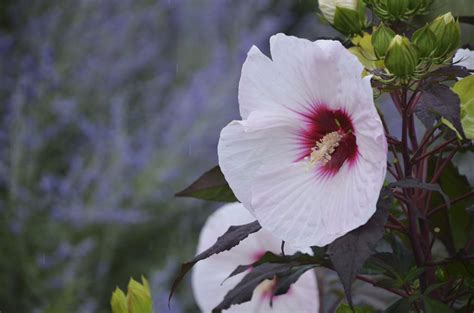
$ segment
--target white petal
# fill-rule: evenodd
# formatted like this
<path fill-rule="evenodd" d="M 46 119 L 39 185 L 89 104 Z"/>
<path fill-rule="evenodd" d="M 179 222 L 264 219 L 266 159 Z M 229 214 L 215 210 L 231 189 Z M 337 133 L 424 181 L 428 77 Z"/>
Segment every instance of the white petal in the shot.
<path fill-rule="evenodd" d="M 267 166 L 261 167 L 252 185 L 254 191 L 252 199 L 255 214 L 262 227 L 281 239 L 295 246 L 305 246 L 310 245 L 323 246 L 330 243 L 346 233 L 366 223 L 376 210 L 376 204 L 383 181 L 380 166 L 385 167 L 384 163 L 375 164 L 360 157 L 354 166 L 350 167 L 347 161 L 335 176 L 325 178 L 316 174 L 314 169 L 309 169 L 301 163 L 295 163 L 279 168 Z"/>
<path fill-rule="evenodd" d="M 298 151 L 297 141 L 295 139 L 295 134 L 298 130 L 298 120 L 292 119 L 284 112 L 275 112 L 267 113 L 254 111 L 247 120 L 241 121 L 233 121 L 224 128 L 221 133 L 218 148 L 219 163 L 222 171 L 225 177 L 236 196 L 244 205 L 247 209 L 252 210 L 251 201 L 251 194 L 250 183 L 254 177 L 257 169 L 263 164 L 269 162 L 286 163 L 291 162 L 297 159 Z"/>
<path fill-rule="evenodd" d="M 271 251 L 279 254 L 281 241 L 274 237 L 264 230 L 251 235 L 237 246 L 232 249 L 213 256 L 196 264 L 192 274 L 192 285 L 196 301 L 203 312 L 210 312 L 222 300 L 226 293 L 230 290 L 241 280 L 245 273 L 240 274 L 227 280 L 221 285 L 224 280 L 238 265 L 249 264 L 255 261 L 257 256 L 266 251 Z M 317 283 L 313 271 L 308 271 L 290 288 L 290 293 L 275 298 L 272 310 L 269 305 L 256 290 L 251 301 L 231 308 L 225 312 L 288 312 L 289 308 L 294 312 L 318 312 L 319 308 Z M 253 218 L 241 204 L 236 203 L 224 206 L 211 215 L 203 228 L 199 240 L 197 254 L 208 248 L 232 225 L 237 225 L 251 222 Z M 285 251 L 291 254 L 298 251 L 290 246 L 286 246 Z M 306 253 L 311 249 L 299 249 Z"/>
<path fill-rule="evenodd" d="M 456 64 L 462 66 L 463 66 L 471 70 L 474 70 L 474 51 L 472 51 L 468 49 L 458 49 L 454 57 L 453 62 L 460 62 Z"/>
<path fill-rule="evenodd" d="M 251 112 L 257 110 L 271 111 L 276 110 L 287 110 L 291 112 L 302 112 L 315 105 L 323 103 L 329 106 L 349 106 L 351 102 L 348 96 L 353 90 L 357 90 L 358 85 L 353 85 L 354 79 L 361 83 L 362 64 L 338 41 L 320 40 L 313 42 L 282 34 L 277 34 L 270 39 L 271 52 L 273 61 L 266 57 L 256 47 L 252 47 L 243 66 L 239 87 L 239 102 L 241 115 L 244 120 Z"/>

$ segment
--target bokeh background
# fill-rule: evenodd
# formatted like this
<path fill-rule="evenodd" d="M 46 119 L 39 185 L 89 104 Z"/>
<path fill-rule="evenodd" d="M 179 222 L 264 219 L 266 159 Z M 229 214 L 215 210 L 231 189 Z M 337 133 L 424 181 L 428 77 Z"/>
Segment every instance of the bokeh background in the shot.
<path fill-rule="evenodd" d="M 170 310 L 166 306 L 170 283 L 181 262 L 193 256 L 200 228 L 216 204 L 176 198 L 172 195 L 217 163 L 216 146 L 220 129 L 232 119 L 238 118 L 237 88 L 241 66 L 251 45 L 256 44 L 268 53 L 268 37 L 279 31 L 311 39 L 339 36 L 316 18 L 317 0 L 70 0 L 1 0 L 0 5 L 0 309 L 1 313 L 44 312 L 109 312 L 110 293 L 117 286 L 125 288 L 129 278 L 145 274 L 150 280 L 157 312 L 197 312 L 189 284 L 182 284 Z M 470 0 L 437 0 L 435 7 L 438 12 L 449 10 L 458 15 L 474 15 L 474 3 Z M 464 25 L 464 43 L 473 42 L 474 28 Z"/>

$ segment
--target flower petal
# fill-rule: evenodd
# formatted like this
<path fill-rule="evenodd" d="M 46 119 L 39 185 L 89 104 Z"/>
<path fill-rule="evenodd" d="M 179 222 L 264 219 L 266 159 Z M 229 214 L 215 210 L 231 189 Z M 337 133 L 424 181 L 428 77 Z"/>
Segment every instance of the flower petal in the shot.
<path fill-rule="evenodd" d="M 468 49 L 458 49 L 453 59 L 453 62 L 458 62 L 457 65 L 463 66 L 469 69 L 470 70 L 474 70 L 474 51 L 472 51 Z"/>
<path fill-rule="evenodd" d="M 218 305 L 228 291 L 232 289 L 242 278 L 245 272 L 230 278 L 221 284 L 238 265 L 250 264 L 266 251 L 271 251 L 279 254 L 281 241 L 264 230 L 251 235 L 231 250 L 213 256 L 196 264 L 192 274 L 192 286 L 196 301 L 203 312 L 209 312 Z M 255 291 L 251 301 L 240 305 L 233 306 L 225 312 L 288 312 L 291 308 L 291 312 L 318 312 L 319 308 L 317 283 L 313 271 L 308 271 L 300 277 L 298 281 L 291 286 L 287 294 L 274 298 L 273 309 L 269 305 L 269 299 Z M 202 252 L 213 244 L 218 236 L 222 235 L 230 226 L 248 223 L 253 220 L 252 215 L 239 203 L 225 205 L 210 216 L 201 232 L 198 245 L 197 253 Z M 285 251 L 292 254 L 298 251 L 290 246 L 286 246 Z M 307 248 L 303 252 L 311 251 Z"/>
<path fill-rule="evenodd" d="M 227 181 L 237 197 L 244 205 L 247 209 L 252 210 L 251 201 L 251 194 L 250 183 L 253 179 L 257 170 L 261 165 L 269 162 L 278 164 L 291 162 L 297 159 L 298 151 L 297 141 L 295 137 L 298 130 L 298 121 L 288 117 L 287 112 L 267 112 L 254 111 L 247 120 L 241 121 L 234 121 L 227 125 L 221 132 L 218 148 L 219 163 L 222 171 Z"/>
<path fill-rule="evenodd" d="M 300 163 L 296 163 L 280 167 L 262 166 L 252 184 L 253 191 L 252 202 L 254 213 L 262 227 L 281 239 L 295 246 L 305 246 L 309 245 L 324 246 L 353 229 L 366 223 L 376 210 L 376 204 L 383 181 L 383 177 L 380 173 L 379 164 L 374 164 L 361 157 L 353 167 L 346 162 L 335 176 L 327 178 L 316 174 Z"/>
<path fill-rule="evenodd" d="M 352 101 L 346 96 L 359 87 L 363 66 L 340 42 L 329 40 L 319 40 L 314 42 L 282 34 L 271 36 L 270 45 L 273 61 L 264 55 L 256 47 L 252 47 L 243 66 L 239 87 L 239 100 L 241 116 L 244 120 L 253 111 L 288 110 L 292 112 L 301 112 L 321 103 L 331 106 L 345 107 Z M 357 78 L 358 84 L 353 84 Z"/>

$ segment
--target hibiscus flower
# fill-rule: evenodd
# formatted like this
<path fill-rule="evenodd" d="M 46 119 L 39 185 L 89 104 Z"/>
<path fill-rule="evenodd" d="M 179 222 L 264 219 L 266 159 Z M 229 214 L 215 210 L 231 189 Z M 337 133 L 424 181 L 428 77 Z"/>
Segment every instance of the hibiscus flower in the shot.
<path fill-rule="evenodd" d="M 271 59 L 267 57 L 255 46 L 251 48 L 243 67 L 239 87 L 239 103 L 242 120 L 232 121 L 221 132 L 218 148 L 219 163 L 225 177 L 236 196 L 257 219 L 264 229 L 281 239 L 298 246 L 323 246 L 350 231 L 366 223 L 376 210 L 376 204 L 386 173 L 387 145 L 381 121 L 374 104 L 370 76 L 362 77 L 363 65 L 340 42 L 328 40 L 310 41 L 280 34 L 270 38 Z"/>
<path fill-rule="evenodd" d="M 224 297 L 249 271 L 239 274 L 226 280 L 229 275 L 237 266 L 250 264 L 256 261 L 268 250 L 276 254 L 281 252 L 281 241 L 262 229 L 258 232 L 251 235 L 237 246 L 230 250 L 214 255 L 209 258 L 198 263 L 194 267 L 192 277 L 192 286 L 196 301 L 202 312 L 209 312 L 221 302 Z M 268 280 L 261 283 L 254 291 L 251 301 L 230 307 L 226 312 L 250 312 L 254 313 L 277 312 L 288 312 L 315 313 L 319 312 L 319 301 L 317 283 L 314 272 L 310 270 L 306 272 L 292 285 L 287 293 L 282 295 L 273 297 L 271 307 L 270 302 L 274 281 Z M 254 217 L 239 203 L 224 205 L 209 217 L 201 232 L 197 250 L 197 255 L 214 244 L 217 237 L 222 235 L 230 226 L 246 224 L 254 221 Z M 285 252 L 293 254 L 297 250 L 286 245 Z M 301 252 L 308 252 L 308 248 Z"/>

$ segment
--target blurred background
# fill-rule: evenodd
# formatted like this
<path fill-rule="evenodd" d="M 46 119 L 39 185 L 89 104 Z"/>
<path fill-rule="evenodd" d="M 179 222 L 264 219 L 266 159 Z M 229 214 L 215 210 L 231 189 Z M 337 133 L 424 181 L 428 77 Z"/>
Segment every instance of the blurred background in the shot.
<path fill-rule="evenodd" d="M 237 88 L 241 66 L 250 47 L 255 44 L 268 54 L 268 37 L 279 31 L 311 39 L 339 36 L 328 26 L 322 24 L 315 15 L 317 8 L 316 0 L 258 0 L 248 1 L 226 0 L 82 0 L 72 1 L 50 0 L 1 0 L 0 5 L 0 308 L 1 313 L 44 312 L 108 312 L 111 293 L 117 285 L 125 289 L 130 277 L 148 276 L 151 284 L 157 312 L 197 312 L 189 284 L 183 283 L 169 311 L 166 304 L 170 283 L 181 262 L 193 257 L 200 228 L 216 205 L 196 200 L 176 199 L 173 195 L 217 163 L 216 146 L 220 129 L 231 120 L 238 118 Z M 455 15 L 474 15 L 473 0 L 437 0 L 435 7 L 438 12 L 452 10 Z M 473 27 L 464 26 L 464 43 L 473 42 Z"/>

